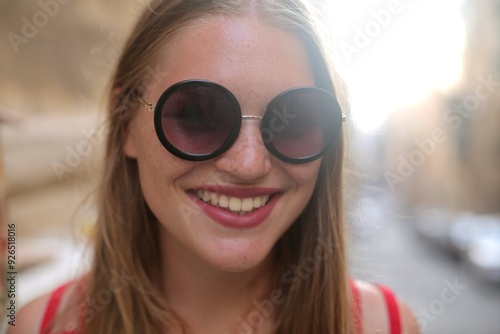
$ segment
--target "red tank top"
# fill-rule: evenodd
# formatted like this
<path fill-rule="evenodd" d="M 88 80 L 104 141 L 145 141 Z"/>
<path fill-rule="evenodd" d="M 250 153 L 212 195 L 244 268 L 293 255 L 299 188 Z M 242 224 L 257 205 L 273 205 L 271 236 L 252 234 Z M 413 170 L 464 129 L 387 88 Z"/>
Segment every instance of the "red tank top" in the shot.
<path fill-rule="evenodd" d="M 402 331 L 398 306 L 395 296 L 391 290 L 384 286 L 376 284 L 376 286 L 379 288 L 383 295 L 386 303 L 387 309 L 390 332 L 390 334 L 401 334 Z M 49 300 L 40 329 L 40 334 L 50 334 L 47 331 L 56 314 L 62 297 L 66 289 L 71 283 L 69 283 L 60 287 L 53 292 Z M 353 311 L 356 326 L 358 330 L 358 333 L 363 333 L 362 319 L 361 298 L 360 294 L 353 280 L 349 280 L 352 295 L 354 300 Z M 64 331 L 58 334 L 78 334 L 78 331 Z"/>
<path fill-rule="evenodd" d="M 402 330 L 400 318 L 399 310 L 396 298 L 393 292 L 388 288 L 379 284 L 375 284 L 379 289 L 383 295 L 386 304 L 389 324 L 390 334 L 402 334 Z M 361 297 L 359 292 L 353 280 L 350 280 L 349 282 L 354 303 L 352 312 L 353 312 L 355 324 L 358 333 L 363 333 L 362 315 L 361 302 Z"/>
<path fill-rule="evenodd" d="M 41 325 L 40 330 L 40 334 L 53 334 L 47 330 L 49 330 L 50 326 L 54 319 L 56 314 L 62 297 L 64 293 L 67 288 L 73 282 L 70 282 L 61 286 L 54 291 L 51 295 L 49 300 L 47 306 Z M 75 331 L 68 331 L 63 331 L 58 334 L 79 334 Z"/>

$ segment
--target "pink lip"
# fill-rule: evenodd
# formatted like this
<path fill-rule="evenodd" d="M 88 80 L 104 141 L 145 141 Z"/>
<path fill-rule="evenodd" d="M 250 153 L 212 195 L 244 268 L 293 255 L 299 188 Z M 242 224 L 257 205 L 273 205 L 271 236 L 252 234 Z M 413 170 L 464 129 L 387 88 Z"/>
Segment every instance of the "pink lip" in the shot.
<path fill-rule="evenodd" d="M 191 192 L 188 193 L 198 206 L 215 222 L 225 227 L 238 228 L 250 228 L 255 227 L 263 223 L 268 218 L 274 207 L 282 195 L 276 189 L 264 188 L 252 188 L 246 189 L 231 187 L 219 187 L 205 186 L 196 189 L 211 191 L 238 198 L 253 197 L 273 194 L 267 204 L 253 212 L 241 216 L 206 203 L 197 197 L 195 193 Z"/>

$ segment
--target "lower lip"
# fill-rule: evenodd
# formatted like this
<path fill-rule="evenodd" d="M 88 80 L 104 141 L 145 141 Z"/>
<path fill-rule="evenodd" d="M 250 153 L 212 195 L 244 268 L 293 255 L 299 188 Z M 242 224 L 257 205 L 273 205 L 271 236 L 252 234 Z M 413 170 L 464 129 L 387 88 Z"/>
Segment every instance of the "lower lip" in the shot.
<path fill-rule="evenodd" d="M 191 194 L 192 197 L 205 213 L 215 222 L 226 227 L 237 228 L 249 228 L 256 227 L 263 223 L 269 216 L 281 196 L 278 194 L 274 194 L 266 205 L 253 212 L 241 216 L 206 203 L 193 194 Z"/>

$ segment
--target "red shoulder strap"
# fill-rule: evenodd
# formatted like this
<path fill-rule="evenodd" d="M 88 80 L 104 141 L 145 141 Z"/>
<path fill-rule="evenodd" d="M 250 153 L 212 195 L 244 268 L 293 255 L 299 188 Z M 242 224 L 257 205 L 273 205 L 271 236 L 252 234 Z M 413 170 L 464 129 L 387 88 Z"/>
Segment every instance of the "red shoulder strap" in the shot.
<path fill-rule="evenodd" d="M 68 283 L 62 286 L 61 286 L 54 291 L 50 297 L 47 306 L 43 319 L 40 329 L 40 334 L 48 334 L 48 330 L 50 325 L 54 319 L 56 314 L 62 297 L 65 291 L 70 283 Z"/>
<path fill-rule="evenodd" d="M 353 301 L 354 303 L 352 306 L 352 310 L 354 318 L 355 325 L 359 334 L 363 333 L 362 320 L 361 298 L 358 288 L 357 288 L 354 280 L 350 279 L 349 282 L 351 292 Z"/>
<path fill-rule="evenodd" d="M 391 290 L 384 286 L 377 284 L 378 287 L 383 294 L 386 302 L 389 319 L 390 329 L 390 334 L 400 334 L 402 333 L 400 317 L 398 305 L 394 294 Z"/>

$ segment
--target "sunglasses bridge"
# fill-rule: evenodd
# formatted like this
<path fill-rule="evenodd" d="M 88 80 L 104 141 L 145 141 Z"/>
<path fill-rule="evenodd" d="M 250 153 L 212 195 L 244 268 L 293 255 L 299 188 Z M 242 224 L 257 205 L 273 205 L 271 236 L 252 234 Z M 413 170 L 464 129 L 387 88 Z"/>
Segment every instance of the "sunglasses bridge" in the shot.
<path fill-rule="evenodd" d="M 263 117 L 263 116 L 247 115 L 242 115 L 242 120 L 255 120 L 262 121 Z"/>

